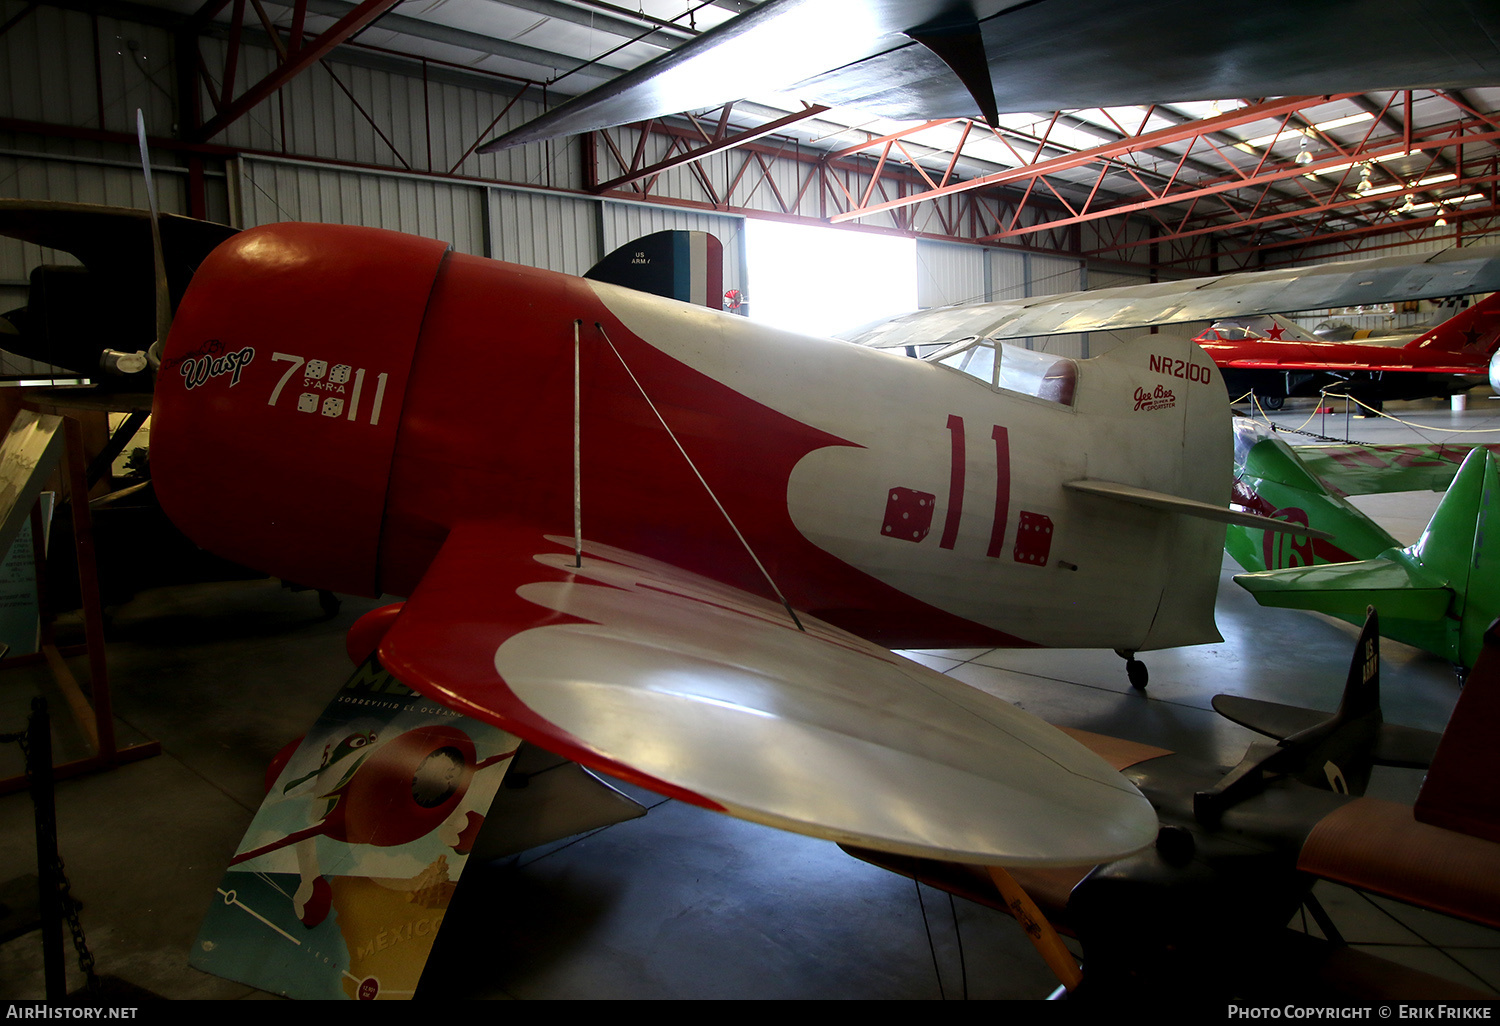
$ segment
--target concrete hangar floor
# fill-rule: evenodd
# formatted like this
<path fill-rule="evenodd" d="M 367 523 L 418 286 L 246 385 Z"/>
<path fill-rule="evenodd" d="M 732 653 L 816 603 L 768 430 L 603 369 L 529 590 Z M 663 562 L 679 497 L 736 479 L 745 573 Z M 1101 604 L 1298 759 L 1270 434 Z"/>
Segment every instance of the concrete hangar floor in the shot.
<path fill-rule="evenodd" d="M 621 785 L 651 809 L 645 817 L 467 870 L 425 979 L 449 998 L 1044 998 L 1057 983 L 1011 917 L 859 862 L 832 845 L 717 815 Z M 187 956 L 218 881 L 262 797 L 264 767 L 284 743 L 304 733 L 348 673 L 342 634 L 373 602 L 346 600 L 336 617 L 324 617 L 313 593 L 290 593 L 271 580 L 158 588 L 111 610 L 109 662 L 121 743 L 157 738 L 161 756 L 58 784 L 60 848 L 98 973 L 149 994 L 171 999 L 253 999 L 271 995 L 191 969 Z M 1318 614 L 1260 608 L 1229 579 L 1236 568 L 1226 557 L 1218 600 L 1219 645 L 1149 653 L 1150 689 L 1132 692 L 1121 660 L 1110 652 L 973 650 L 915 652 L 912 657 L 1060 724 L 1137 740 L 1232 766 L 1253 736 L 1210 710 L 1217 691 L 1329 709 L 1336 705 L 1357 631 Z M 1353 946 L 1491 995 L 1500 994 L 1500 933 L 1325 884 L 1317 895 Z M 1269 418 L 1281 425 L 1372 443 L 1500 441 L 1500 405 L 1474 393 L 1464 413 L 1434 401 L 1392 404 L 1386 412 L 1405 421 L 1312 417 L 1311 403 L 1295 401 Z M 1460 690 L 1449 665 L 1389 640 L 1383 644 L 1386 721 L 1441 731 Z M 0 886 L 35 871 L 30 799 L 23 793 L 0 797 Z M 0 1000 L 44 996 L 40 934 L 31 932 L 0 942 Z M 1415 540 L 1437 500 L 1430 492 L 1361 499 L 1367 510 L 1403 541 Z M 53 692 L 44 668 L 0 671 L 0 732 L 21 729 L 32 694 Z M 1370 793 L 1404 801 L 1415 797 L 1420 772 L 1377 769 Z M 83 755 L 63 712 L 55 711 L 60 760 Z M 21 772 L 18 746 L 0 745 L 0 776 Z M 69 951 L 70 987 L 83 980 Z"/>

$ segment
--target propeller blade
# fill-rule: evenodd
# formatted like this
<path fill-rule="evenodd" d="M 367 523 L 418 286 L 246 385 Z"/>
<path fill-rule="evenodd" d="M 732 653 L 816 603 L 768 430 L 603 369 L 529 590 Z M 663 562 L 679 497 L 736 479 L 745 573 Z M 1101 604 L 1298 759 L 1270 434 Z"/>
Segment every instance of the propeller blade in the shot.
<path fill-rule="evenodd" d="M 161 236 L 159 208 L 150 165 L 143 111 L 138 108 L 136 118 L 138 139 L 150 213 L 150 218 L 154 265 L 156 318 L 156 339 L 148 352 L 148 361 L 153 368 L 159 366 L 160 353 L 170 327 L 172 311 Z"/>

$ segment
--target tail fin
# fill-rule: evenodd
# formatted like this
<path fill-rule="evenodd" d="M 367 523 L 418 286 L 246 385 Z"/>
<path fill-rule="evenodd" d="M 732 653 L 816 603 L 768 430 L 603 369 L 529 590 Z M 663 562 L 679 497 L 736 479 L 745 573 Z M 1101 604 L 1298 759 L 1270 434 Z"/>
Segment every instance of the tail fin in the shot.
<path fill-rule="evenodd" d="M 1281 746 L 1296 750 L 1300 766 L 1292 772 L 1304 783 L 1323 786 L 1340 793 L 1363 794 L 1368 783 L 1375 756 L 1383 718 L 1380 703 L 1379 615 L 1374 607 L 1368 607 L 1361 635 L 1355 646 L 1339 707 L 1333 715 L 1323 723 L 1285 739 Z"/>
<path fill-rule="evenodd" d="M 1500 543 L 1486 541 L 1485 522 L 1493 504 L 1500 502 L 1500 465 L 1486 449 L 1475 449 L 1466 459 L 1418 542 L 1405 549 L 1389 549 L 1377 558 L 1338 564 L 1238 575 L 1234 579 L 1253 594 L 1262 605 L 1311 609 L 1356 622 L 1361 609 L 1368 604 L 1378 608 L 1386 624 L 1385 636 L 1420 647 L 1462 665 L 1472 666 L 1479 653 L 1484 629 L 1500 612 Z"/>
<path fill-rule="evenodd" d="M 1253 741 L 1241 762 L 1211 789 L 1194 795 L 1194 813 L 1201 823 L 1215 823 L 1224 811 L 1250 795 L 1260 791 L 1269 777 L 1288 775 L 1308 785 L 1344 794 L 1362 795 L 1368 784 L 1382 735 L 1382 718 L 1379 689 L 1379 618 L 1375 608 L 1369 608 L 1352 659 L 1338 711 L 1274 743 Z M 1260 720 L 1268 711 L 1283 724 L 1306 718 L 1312 711 L 1269 706 L 1265 703 L 1238 703 L 1224 695 L 1214 698 L 1215 709 L 1233 718 L 1237 710 Z"/>
<path fill-rule="evenodd" d="M 607 255 L 586 273 L 583 277 L 719 310 L 723 307 L 723 247 L 716 237 L 701 231 L 670 230 L 651 234 L 633 241 Z"/>
<path fill-rule="evenodd" d="M 1459 657 L 1453 661 L 1472 667 L 1480 654 L 1485 630 L 1500 612 L 1500 545 L 1495 542 L 1493 524 L 1488 545 L 1485 530 L 1487 518 L 1500 501 L 1500 464 L 1494 454 L 1485 449 L 1475 449 L 1465 460 L 1417 544 L 1406 550 L 1419 564 L 1447 580 L 1456 594 L 1451 614 L 1458 618 L 1456 645 Z"/>
<path fill-rule="evenodd" d="M 1479 655 L 1440 742 L 1414 808 L 1416 820 L 1490 840 L 1500 842 L 1500 791 L 1487 784 L 1494 778 L 1496 763 L 1495 739 L 1500 733 L 1500 621 L 1486 630 Z"/>
<path fill-rule="evenodd" d="M 1500 293 L 1494 293 L 1426 331 L 1404 347 L 1408 350 L 1426 350 L 1458 354 L 1491 356 L 1500 346 Z"/>

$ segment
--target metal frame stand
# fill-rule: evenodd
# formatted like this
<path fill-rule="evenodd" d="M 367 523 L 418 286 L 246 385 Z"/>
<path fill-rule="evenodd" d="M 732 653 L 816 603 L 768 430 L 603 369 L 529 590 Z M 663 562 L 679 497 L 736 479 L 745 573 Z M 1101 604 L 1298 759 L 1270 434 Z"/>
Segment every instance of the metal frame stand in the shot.
<path fill-rule="evenodd" d="M 39 657 L 45 660 L 93 754 L 52 768 L 56 780 L 160 755 L 160 743 L 154 740 L 119 748 L 116 743 L 106 659 L 101 599 L 87 494 L 86 467 L 81 425 L 74 418 L 64 417 L 65 448 L 62 463 L 72 497 L 71 508 L 85 635 L 84 645 L 61 648 L 56 643 L 54 617 L 44 594 L 45 546 L 40 502 L 31 511 L 36 562 L 36 578 L 41 619 Z M 87 695 L 67 664 L 66 656 L 86 654 L 90 668 Z M 26 789 L 25 775 L 0 779 L 0 795 Z M 25 665 L 35 661 L 24 657 L 10 660 L 8 666 Z"/>

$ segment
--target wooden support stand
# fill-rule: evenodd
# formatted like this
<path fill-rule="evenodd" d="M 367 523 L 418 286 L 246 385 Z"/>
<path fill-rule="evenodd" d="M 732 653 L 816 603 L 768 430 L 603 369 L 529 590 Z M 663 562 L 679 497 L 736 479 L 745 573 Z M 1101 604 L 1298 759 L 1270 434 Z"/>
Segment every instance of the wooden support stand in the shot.
<path fill-rule="evenodd" d="M 63 450 L 60 469 L 68 481 L 84 628 L 84 645 L 61 648 L 57 646 L 53 611 L 49 609 L 44 589 L 45 551 L 41 503 L 33 499 L 30 510 L 36 560 L 36 580 L 40 614 L 39 655 L 46 662 L 93 754 L 54 767 L 54 776 L 60 779 L 158 755 L 161 744 L 155 740 L 117 748 L 107 667 L 101 601 L 89 507 L 85 455 L 80 424 L 73 418 L 62 416 Z M 66 663 L 67 655 L 87 654 L 89 668 L 87 693 Z M 0 795 L 26 788 L 24 775 L 0 780 Z M 17 417 L 17 423 L 37 415 L 24 411 Z M 46 476 L 45 466 L 33 467 Z"/>

